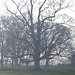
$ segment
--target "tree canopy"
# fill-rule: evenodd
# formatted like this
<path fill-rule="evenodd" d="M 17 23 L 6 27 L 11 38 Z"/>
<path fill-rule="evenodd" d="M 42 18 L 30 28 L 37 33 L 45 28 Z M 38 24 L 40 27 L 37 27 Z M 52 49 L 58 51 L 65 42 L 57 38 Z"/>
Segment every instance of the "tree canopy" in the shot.
<path fill-rule="evenodd" d="M 71 36 L 69 27 L 66 26 L 67 24 L 71 19 L 72 18 L 69 18 L 65 21 L 64 19 L 63 21 L 58 23 L 59 22 L 56 22 L 57 17 L 57 13 L 61 10 L 70 7 L 68 6 L 72 6 L 68 3 L 65 3 L 65 0 L 41 0 L 43 1 L 37 0 L 39 1 L 35 0 L 23 0 L 16 2 L 15 0 L 11 0 L 11 1 L 14 5 L 15 6 L 17 11 L 12 11 L 12 9 L 8 7 L 7 2 L 6 0 L 5 4 L 7 9 L 12 15 L 12 16 L 2 18 L 1 20 L 4 28 L 5 28 L 6 32 L 9 35 L 6 38 L 6 39 L 5 43 L 4 48 L 5 46 L 4 53 L 5 51 L 4 56 L 14 58 L 21 58 L 25 56 L 27 56 L 32 59 L 29 61 L 34 61 L 35 67 L 36 70 L 40 68 L 40 60 L 45 59 L 46 59 L 47 62 L 51 59 L 55 57 L 57 54 L 57 56 L 61 55 L 63 51 L 68 50 L 70 50 L 70 47 L 68 43 L 70 43 Z"/>

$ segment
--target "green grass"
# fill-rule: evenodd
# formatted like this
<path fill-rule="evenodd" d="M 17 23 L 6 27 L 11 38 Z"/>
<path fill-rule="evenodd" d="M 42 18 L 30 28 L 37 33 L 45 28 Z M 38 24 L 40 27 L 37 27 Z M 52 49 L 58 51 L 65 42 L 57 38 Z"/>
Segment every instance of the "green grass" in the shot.
<path fill-rule="evenodd" d="M 38 71 L 0 71 L 0 75 L 75 75 L 75 69 L 74 68 L 72 69 L 73 68 L 69 69 L 58 69 L 54 68 L 56 69 L 47 69 L 49 70 L 46 69 Z"/>

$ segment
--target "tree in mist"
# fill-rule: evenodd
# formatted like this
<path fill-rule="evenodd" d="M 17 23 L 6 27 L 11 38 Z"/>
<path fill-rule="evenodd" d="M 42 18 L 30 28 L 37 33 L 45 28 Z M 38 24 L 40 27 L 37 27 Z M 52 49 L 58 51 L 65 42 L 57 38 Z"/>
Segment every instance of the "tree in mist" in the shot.
<path fill-rule="evenodd" d="M 13 61 L 16 60 L 18 61 L 15 62 L 18 67 L 20 64 L 20 62 L 25 62 L 23 63 L 32 62 L 32 59 L 29 60 L 29 58 L 27 62 L 27 59 L 23 59 L 24 55 L 25 57 L 28 56 L 29 50 L 31 53 L 30 49 L 31 51 L 31 45 L 29 45 L 29 44 L 26 40 L 25 42 L 23 38 L 21 39 L 19 39 L 23 36 L 21 35 L 25 35 L 22 37 L 28 38 L 28 35 L 27 37 L 24 30 L 24 26 L 21 26 L 24 24 L 21 24 L 18 20 L 18 23 L 16 22 L 13 16 L 9 17 L 5 18 L 7 17 L 2 17 L 2 22 L 5 29 L 6 30 L 5 41 L 3 53 L 4 57 L 9 58 L 13 59 L 12 60 L 12 68 L 13 66 Z M 19 57 L 19 62 L 18 60 Z M 29 57 L 30 59 L 30 56 Z"/>
<path fill-rule="evenodd" d="M 63 42 L 69 39 L 69 38 L 64 37 L 67 36 L 68 36 L 66 32 L 67 28 L 65 26 L 59 27 L 64 24 L 64 21 L 63 23 L 59 23 L 60 26 L 58 26 L 58 23 L 56 23 L 56 19 L 59 19 L 57 18 L 56 17 L 58 12 L 63 9 L 67 8 L 72 5 L 68 4 L 70 3 L 65 3 L 65 0 L 41 0 L 43 1 L 37 0 L 39 1 L 35 0 L 22 0 L 17 2 L 14 0 L 10 0 L 12 2 L 16 9 L 14 9 L 18 11 L 12 11 L 12 8 L 9 8 L 8 4 L 7 6 L 7 2 L 8 0 L 7 0 L 5 3 L 7 9 L 13 16 L 14 14 L 14 17 L 16 24 L 13 23 L 15 22 L 11 21 L 12 22 L 6 21 L 6 22 L 8 26 L 7 27 L 7 30 L 11 30 L 9 32 L 13 29 L 12 28 L 14 24 L 15 26 L 15 28 L 18 23 L 21 29 L 22 25 L 23 25 L 23 29 L 22 27 L 21 32 L 22 30 L 21 35 L 17 35 L 16 38 L 20 40 L 24 40 L 22 41 L 26 42 L 26 46 L 28 47 L 28 44 L 30 46 L 29 53 L 25 54 L 27 55 L 31 55 L 33 58 L 35 64 L 35 68 L 37 71 L 40 67 L 39 62 L 40 64 L 40 60 L 50 56 L 51 54 L 54 55 L 56 55 L 52 53 L 56 53 L 57 55 L 57 49 L 54 49 L 57 45 L 59 42 L 59 45 L 63 43 L 65 43 Z M 16 31 L 14 35 L 15 37 L 15 35 L 17 31 Z M 13 30 L 12 35 L 14 32 Z M 9 27 L 10 27 L 10 29 L 8 29 Z M 47 44 L 47 45 L 44 44 L 48 43 Z M 12 25 L 12 27 L 10 26 L 11 25 Z"/>
<path fill-rule="evenodd" d="M 1 25 L 0 27 L 0 48 L 1 60 L 1 68 L 5 67 L 4 66 L 3 62 L 4 64 L 4 58 L 3 54 L 4 46 L 5 35 L 5 31 L 2 27 Z M 0 24 L 1 24 L 1 23 L 0 22 Z"/>
<path fill-rule="evenodd" d="M 52 59 L 55 58 L 56 56 L 59 56 L 59 57 L 62 56 L 63 57 L 64 56 L 64 53 L 63 52 L 66 52 L 66 57 L 67 57 L 67 52 L 69 52 L 69 50 L 71 50 L 71 48 L 69 44 L 71 44 L 71 34 L 70 34 L 70 30 L 67 27 L 64 26 L 61 26 L 61 25 L 57 25 L 55 29 L 52 30 L 53 31 L 53 34 L 52 34 L 52 42 L 50 43 L 50 47 L 46 51 L 47 54 L 44 55 L 46 56 L 46 64 L 48 66 L 49 59 Z M 70 43 L 68 44 L 68 43 Z M 68 51 L 66 52 L 66 51 Z"/>

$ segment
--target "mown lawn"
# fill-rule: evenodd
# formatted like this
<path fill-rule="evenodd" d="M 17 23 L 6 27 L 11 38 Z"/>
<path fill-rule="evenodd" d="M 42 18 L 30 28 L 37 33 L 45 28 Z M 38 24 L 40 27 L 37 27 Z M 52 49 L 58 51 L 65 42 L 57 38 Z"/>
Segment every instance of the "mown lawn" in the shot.
<path fill-rule="evenodd" d="M 0 71 L 0 75 L 75 75 L 75 69 L 74 68 L 72 69 L 53 69 L 47 70 L 35 71 Z"/>

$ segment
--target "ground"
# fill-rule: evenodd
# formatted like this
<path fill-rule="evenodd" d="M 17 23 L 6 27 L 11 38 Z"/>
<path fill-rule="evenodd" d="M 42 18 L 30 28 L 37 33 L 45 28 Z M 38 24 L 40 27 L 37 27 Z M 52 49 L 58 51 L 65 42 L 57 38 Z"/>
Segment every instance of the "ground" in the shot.
<path fill-rule="evenodd" d="M 50 69 L 45 69 L 38 71 L 33 71 L 35 70 L 29 71 L 31 70 L 19 71 L 0 71 L 0 75 L 75 75 L 75 68 L 54 68 Z"/>

